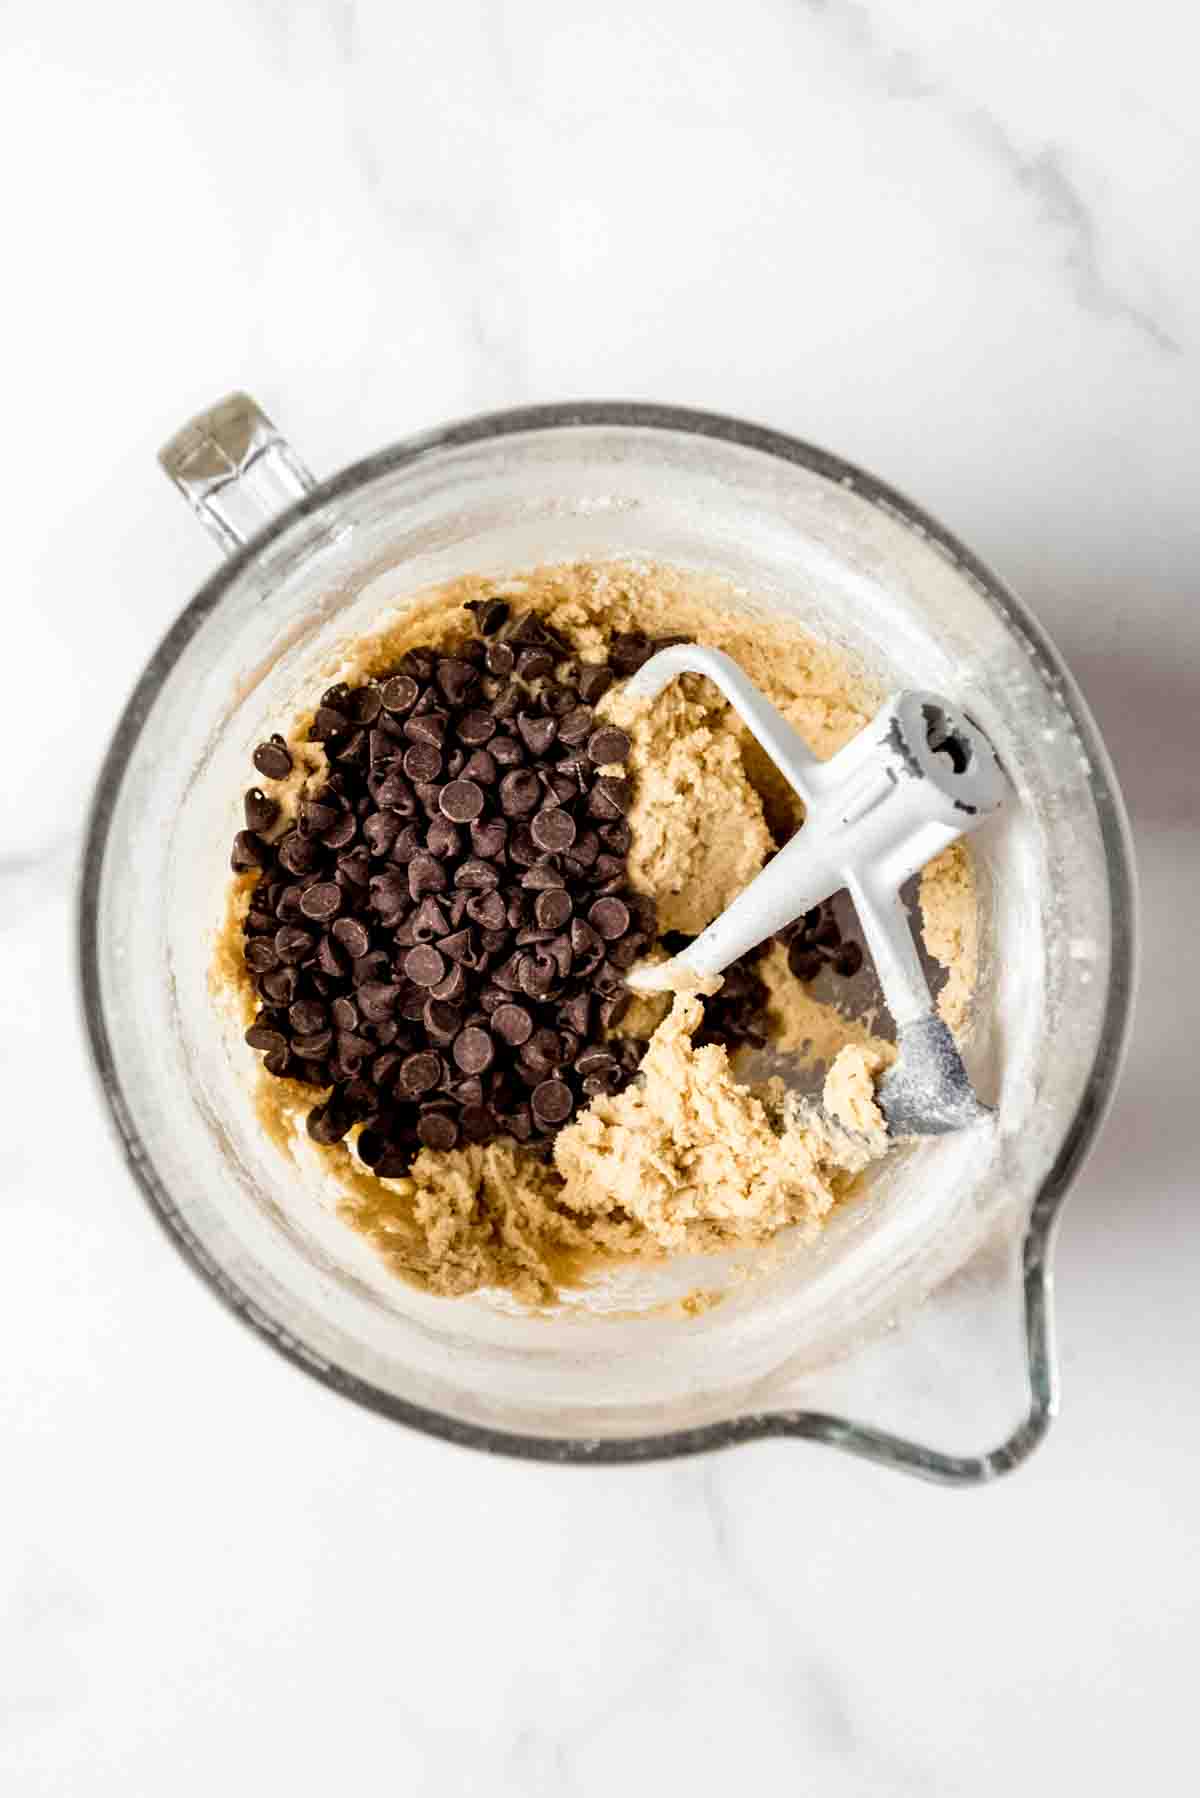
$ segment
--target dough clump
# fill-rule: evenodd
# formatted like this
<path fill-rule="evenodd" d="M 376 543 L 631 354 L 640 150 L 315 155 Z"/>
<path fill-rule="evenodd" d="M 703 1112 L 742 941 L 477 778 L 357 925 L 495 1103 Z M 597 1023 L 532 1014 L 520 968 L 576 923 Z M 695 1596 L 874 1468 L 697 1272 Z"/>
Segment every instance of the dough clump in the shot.
<path fill-rule="evenodd" d="M 634 837 L 626 865 L 632 885 L 656 898 L 660 931 L 696 935 L 754 879 L 775 846 L 758 794 L 748 780 L 737 737 L 715 725 L 701 688 L 714 693 L 710 684 L 693 675 L 673 682 L 651 703 L 632 701 L 619 689 L 603 701 L 601 713 L 628 733 L 632 744 L 628 767 L 637 784 L 628 820 Z"/>
<path fill-rule="evenodd" d="M 887 1151 L 885 1123 L 873 1100 L 872 1075 L 883 1064 L 874 1051 L 852 1047 L 842 1050 L 825 1082 L 829 1117 L 785 1111 L 781 1087 L 772 1084 L 764 1094 L 736 1082 L 724 1047 L 714 1044 L 696 1048 L 691 1039 L 704 1018 L 699 998 L 681 994 L 655 1033 L 642 1066 L 643 1082 L 612 1098 L 599 1098 L 555 1140 L 555 1164 L 566 1181 L 560 1201 L 581 1218 L 619 1215 L 638 1223 L 657 1246 L 673 1252 L 713 1250 L 739 1239 L 767 1236 L 792 1223 L 819 1224 L 853 1175 Z"/>

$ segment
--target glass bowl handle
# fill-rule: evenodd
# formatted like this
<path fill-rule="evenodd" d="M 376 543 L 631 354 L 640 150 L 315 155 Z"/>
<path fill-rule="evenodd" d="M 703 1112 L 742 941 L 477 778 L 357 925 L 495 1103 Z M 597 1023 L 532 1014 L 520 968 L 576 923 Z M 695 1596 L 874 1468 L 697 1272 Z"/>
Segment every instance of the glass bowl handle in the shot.
<path fill-rule="evenodd" d="M 243 392 L 233 392 L 203 411 L 181 428 L 159 452 L 160 465 L 185 498 L 194 513 L 227 555 L 243 545 L 285 508 L 300 499 L 316 485 L 315 478 L 256 401 Z"/>

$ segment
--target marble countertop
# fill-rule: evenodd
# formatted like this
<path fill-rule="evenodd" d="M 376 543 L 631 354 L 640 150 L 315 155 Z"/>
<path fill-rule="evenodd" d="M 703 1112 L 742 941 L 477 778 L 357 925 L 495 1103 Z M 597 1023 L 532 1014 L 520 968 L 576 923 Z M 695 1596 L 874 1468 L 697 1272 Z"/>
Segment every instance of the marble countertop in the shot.
<path fill-rule="evenodd" d="M 1176 0 L 1125 10 L 1048 0 L 985 9 L 887 0 L 583 6 L 458 0 L 440 8 L 359 0 L 48 8 L 11 0 L 0 15 L 0 134 L 6 171 L 7 802 L 0 812 L 4 968 L 0 1433 L 0 1789 L 16 1798 L 251 1790 L 588 1795 L 660 1782 L 714 1795 L 742 1781 L 840 1794 L 1000 1794 L 1033 1781 L 1113 1794 L 1189 1750 L 1200 1613 L 1196 1431 L 1196 943 L 1200 512 L 1200 134 L 1193 92 L 1200 33 Z M 154 466 L 154 450 L 186 415 L 238 384 L 252 390 L 321 473 L 411 430 L 486 408 L 567 397 L 637 397 L 730 411 L 799 434 L 871 467 L 942 517 L 1024 593 L 1078 673 L 1115 756 L 1135 823 L 1144 894 L 1145 976 L 1134 1044 L 1116 1110 L 1065 1217 L 1056 1261 L 1064 1405 L 1047 1443 L 1020 1473 L 982 1492 L 945 1492 L 811 1446 L 767 1443 L 690 1463 L 588 1473 L 484 1460 L 359 1413 L 235 1330 L 149 1221 L 100 1120 L 75 1022 L 70 939 L 73 873 L 88 789 L 119 706 L 164 627 L 212 565 L 212 550 Z"/>

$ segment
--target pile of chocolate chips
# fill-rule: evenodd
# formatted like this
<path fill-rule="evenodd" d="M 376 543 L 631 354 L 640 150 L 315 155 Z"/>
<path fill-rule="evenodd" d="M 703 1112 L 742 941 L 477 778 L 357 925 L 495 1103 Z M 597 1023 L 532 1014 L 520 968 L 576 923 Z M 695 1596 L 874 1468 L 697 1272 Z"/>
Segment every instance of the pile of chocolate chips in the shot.
<path fill-rule="evenodd" d="M 310 1136 L 334 1144 L 359 1122 L 358 1155 L 385 1178 L 403 1173 L 422 1146 L 443 1150 L 505 1136 L 545 1143 L 593 1096 L 621 1091 L 637 1068 L 646 1044 L 605 1039 L 630 1003 L 623 976 L 655 938 L 655 907 L 626 885 L 631 781 L 613 770 L 629 755 L 626 733 L 596 720 L 593 708 L 617 674 L 631 674 L 661 643 L 630 635 L 613 640 L 610 665 L 578 663 L 567 644 L 532 613 L 512 618 L 504 601 L 476 602 L 476 634 L 444 651 L 411 651 L 391 676 L 326 691 L 308 734 L 324 746 L 332 770 L 325 785 L 302 802 L 293 828 L 271 841 L 280 808 L 257 787 L 245 794 L 245 828 L 234 841 L 233 869 L 259 871 L 244 926 L 244 954 L 262 1003 L 247 1037 L 270 1071 L 328 1091 L 307 1117 Z M 283 779 L 293 766 L 287 744 L 277 736 L 257 747 L 254 764 L 267 779 Z"/>

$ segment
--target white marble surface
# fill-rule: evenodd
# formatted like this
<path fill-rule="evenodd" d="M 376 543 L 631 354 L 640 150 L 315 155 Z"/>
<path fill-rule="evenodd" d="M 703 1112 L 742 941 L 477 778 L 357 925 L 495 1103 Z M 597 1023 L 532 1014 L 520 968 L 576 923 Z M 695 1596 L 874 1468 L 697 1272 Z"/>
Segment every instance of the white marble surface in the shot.
<path fill-rule="evenodd" d="M 0 123 L 5 195 L 6 791 L 0 826 L 5 1003 L 0 1284 L 0 1790 L 17 1798 L 251 1790 L 589 1795 L 663 1780 L 706 1795 L 739 1783 L 840 1794 L 998 1794 L 1016 1787 L 1122 1793 L 1157 1765 L 1163 1790 L 1186 1789 L 1200 1623 L 1196 1430 L 1196 941 L 1200 514 L 1200 158 L 1193 9 L 1151 0 L 1131 11 L 1072 0 L 691 4 L 213 0 L 205 7 L 9 3 L 0 11 Z M 491 406 L 573 396 L 652 397 L 737 412 L 821 442 L 873 467 L 939 513 L 1024 591 L 1081 676 L 1117 758 L 1139 835 L 1148 955 L 1135 1046 L 1116 1112 L 1064 1222 L 1057 1265 L 1065 1404 L 1047 1445 L 1021 1474 L 981 1494 L 949 1494 L 810 1447 L 768 1444 L 693 1464 L 582 1473 L 487 1461 L 405 1433 L 336 1400 L 235 1329 L 163 1241 L 117 1162 L 93 1099 L 73 1016 L 70 883 L 87 789 L 121 700 L 166 623 L 211 565 L 211 549 L 153 465 L 156 446 L 187 413 L 237 383 L 252 389 L 321 472 L 412 429 Z"/>

